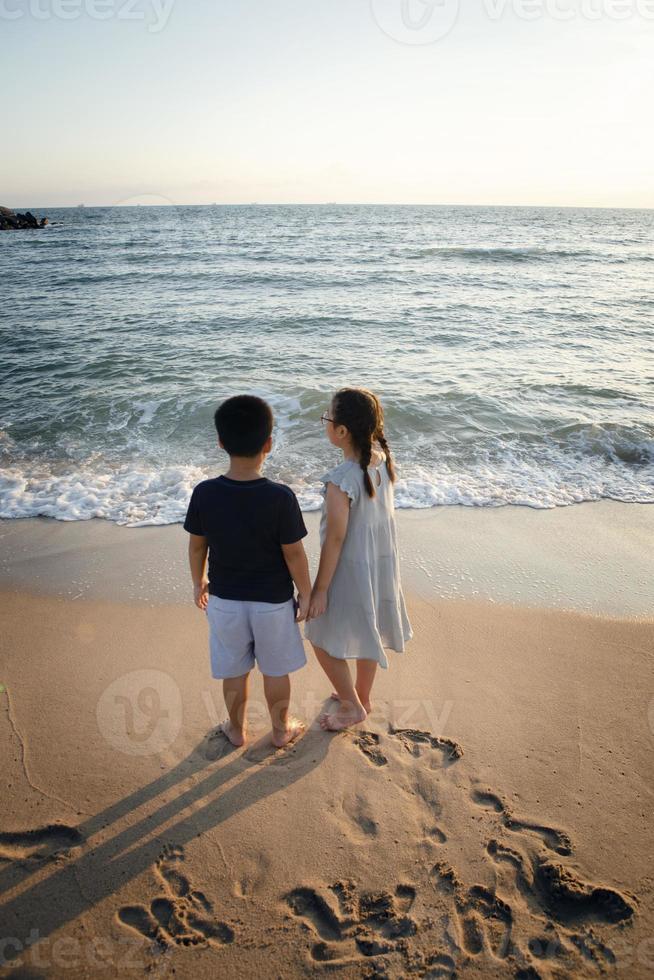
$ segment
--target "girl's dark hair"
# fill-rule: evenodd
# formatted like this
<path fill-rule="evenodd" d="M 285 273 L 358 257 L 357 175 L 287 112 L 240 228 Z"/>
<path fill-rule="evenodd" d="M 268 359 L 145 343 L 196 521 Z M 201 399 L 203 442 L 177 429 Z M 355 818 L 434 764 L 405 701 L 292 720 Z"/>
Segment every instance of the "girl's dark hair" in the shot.
<path fill-rule="evenodd" d="M 344 426 L 348 429 L 354 448 L 358 452 L 366 490 L 369 497 L 375 497 L 375 489 L 368 470 L 371 460 L 373 442 L 377 442 L 385 453 L 387 471 L 391 480 L 395 482 L 395 472 L 389 446 L 384 433 L 384 415 L 380 401 L 370 390 L 359 388 L 344 388 L 336 392 L 332 401 L 332 408 L 335 424 Z"/>

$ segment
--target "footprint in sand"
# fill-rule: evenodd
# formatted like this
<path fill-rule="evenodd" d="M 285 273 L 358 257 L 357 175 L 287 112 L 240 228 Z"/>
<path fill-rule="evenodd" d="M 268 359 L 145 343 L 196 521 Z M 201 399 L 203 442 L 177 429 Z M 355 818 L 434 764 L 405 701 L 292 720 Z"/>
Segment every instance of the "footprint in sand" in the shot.
<path fill-rule="evenodd" d="M 539 961 L 556 960 L 569 976 L 578 970 L 578 955 L 601 969 L 615 962 L 615 953 L 593 930 L 592 925 L 624 923 L 634 915 L 635 907 L 629 899 L 615 890 L 584 881 L 570 868 L 551 858 L 546 849 L 567 855 L 573 850 L 570 840 L 565 832 L 529 820 L 515 818 L 497 794 L 473 788 L 470 796 L 475 803 L 498 815 L 500 828 L 509 830 L 520 846 L 514 846 L 493 838 L 486 845 L 487 855 L 496 865 L 510 867 L 515 889 L 515 908 L 496 891 L 479 884 L 466 888 L 453 868 L 444 861 L 439 862 L 431 869 L 435 889 L 452 902 L 448 936 L 452 950 L 474 958 L 484 955 L 496 960 L 510 960 L 516 964 L 516 976 L 527 978 L 541 977 L 541 973 L 529 960 Z M 523 950 L 515 938 L 515 926 L 518 916 L 523 927 L 531 919 L 533 931 Z"/>
<path fill-rule="evenodd" d="M 362 834 L 364 839 L 377 837 L 379 833 L 379 826 L 375 814 L 375 809 L 364 795 L 356 792 L 351 794 L 347 793 L 342 800 L 343 811 L 350 820 L 356 832 Z"/>
<path fill-rule="evenodd" d="M 81 845 L 85 839 L 81 832 L 75 827 L 57 823 L 53 823 L 42 827 L 19 832 L 0 832 L 0 860 L 13 861 L 41 861 L 65 854 L 73 848 Z"/>
<path fill-rule="evenodd" d="M 359 962 L 381 954 L 399 953 L 406 957 L 408 938 L 418 933 L 418 924 L 409 914 L 416 897 L 416 890 L 411 884 L 399 883 L 393 891 L 358 893 L 351 882 L 338 882 L 321 891 L 308 887 L 298 887 L 285 896 L 285 900 L 292 913 L 301 920 L 315 940 L 309 950 L 312 962 L 333 963 Z"/>
<path fill-rule="evenodd" d="M 509 847 L 493 839 L 488 842 L 487 852 L 496 863 L 506 862 L 514 869 L 516 884 L 520 892 L 528 898 L 535 899 L 548 916 L 562 923 L 570 923 L 590 920 L 613 924 L 629 920 L 635 914 L 635 907 L 626 897 L 616 890 L 583 881 L 571 869 L 550 860 L 542 853 L 537 853 L 529 859 L 517 849 Z"/>
<path fill-rule="evenodd" d="M 125 905 L 118 910 L 117 916 L 122 925 L 164 948 L 174 945 L 183 946 L 195 946 L 204 945 L 223 946 L 234 941 L 234 932 L 231 927 L 215 918 L 212 903 L 202 892 L 192 888 L 184 872 L 184 852 L 182 847 L 166 845 L 154 867 L 155 876 L 162 892 L 147 905 Z"/>
<path fill-rule="evenodd" d="M 452 929 L 450 938 L 455 949 L 476 956 L 486 949 L 497 959 L 504 960 L 512 951 L 513 912 L 509 904 L 488 888 L 478 884 L 466 889 L 453 868 L 442 860 L 433 866 L 432 879 L 437 891 L 453 899 Z"/>
<path fill-rule="evenodd" d="M 434 824 L 432 827 L 428 827 L 426 831 L 429 839 L 438 844 L 445 844 L 448 838 L 445 833 L 438 825 Z"/>
<path fill-rule="evenodd" d="M 399 729 L 389 724 L 388 735 L 393 738 L 397 739 L 411 755 L 417 758 L 421 757 L 425 750 L 435 749 L 442 755 L 442 767 L 445 768 L 463 756 L 463 749 L 451 739 L 434 736 L 429 732 L 413 729 Z M 351 738 L 354 743 L 367 758 L 376 766 L 384 766 L 388 764 L 388 758 L 384 753 L 381 746 L 382 738 L 378 733 L 365 730 L 356 730 L 352 732 L 343 732 L 345 736 Z"/>
<path fill-rule="evenodd" d="M 454 870 L 444 861 L 438 862 L 432 870 L 432 880 L 436 888 L 451 905 L 453 941 L 449 951 L 475 957 L 485 953 L 495 960 L 511 960 L 525 977 L 540 975 L 533 961 L 557 960 L 574 972 L 580 957 L 602 970 L 615 962 L 615 954 L 593 927 L 627 923 L 636 912 L 636 900 L 611 888 L 585 881 L 553 855 L 568 857 L 573 853 L 572 839 L 565 831 L 531 818 L 514 814 L 500 794 L 480 785 L 473 778 L 469 791 L 471 802 L 486 812 L 500 839 L 489 839 L 486 848 L 487 856 L 497 865 L 507 864 L 513 871 L 513 891 L 510 900 L 479 883 L 465 888 Z M 426 732 L 392 729 L 418 760 L 426 749 L 437 748 L 444 753 L 446 766 L 462 757 L 461 748 L 449 740 L 437 739 Z M 429 770 L 425 767 L 422 780 L 415 781 L 415 790 L 435 815 L 439 815 L 437 787 Z M 527 949 L 521 949 L 515 937 L 519 915 L 523 943 L 525 918 L 532 921 L 533 933 L 526 940 Z M 447 835 L 436 825 L 443 848 L 447 853 Z M 517 847 L 500 838 L 510 836 Z"/>
<path fill-rule="evenodd" d="M 422 803 L 426 818 L 423 828 L 424 837 L 421 842 L 429 846 L 436 844 L 442 845 L 447 842 L 448 836 L 438 821 L 442 817 L 441 784 L 433 770 L 447 770 L 463 757 L 463 750 L 459 744 L 451 739 L 434 735 L 430 732 L 414 729 L 400 729 L 390 726 L 389 735 L 398 741 L 411 757 L 410 768 L 411 791 Z"/>
<path fill-rule="evenodd" d="M 598 966 L 601 971 L 607 965 L 614 965 L 617 960 L 616 956 L 611 949 L 602 942 L 595 934 L 591 928 L 584 935 L 576 934 L 569 934 L 570 940 L 577 948 L 587 960 Z"/>
<path fill-rule="evenodd" d="M 481 790 L 473 787 L 471 794 L 472 800 L 479 806 L 497 813 L 504 827 L 514 832 L 528 832 L 538 835 L 549 849 L 563 856 L 569 856 L 572 852 L 572 843 L 568 835 L 563 831 L 536 823 L 530 820 L 517 818 L 513 815 L 508 806 L 499 796 L 489 790 Z"/>
<path fill-rule="evenodd" d="M 230 752 L 234 748 L 218 726 L 209 732 L 204 738 L 198 749 L 200 756 L 209 762 L 218 761 Z"/>
<path fill-rule="evenodd" d="M 388 764 L 388 760 L 380 748 L 380 735 L 374 732 L 362 730 L 356 730 L 351 735 L 353 742 L 370 761 L 376 766 L 384 766 Z"/>
<path fill-rule="evenodd" d="M 416 887 L 408 883 L 398 883 L 393 890 L 378 892 L 359 892 L 352 883 L 342 881 L 320 890 L 300 886 L 285 896 L 286 903 L 313 939 L 309 952 L 312 970 L 320 966 L 339 969 L 349 965 L 361 971 L 361 976 L 387 978 L 388 957 L 399 958 L 403 977 L 405 972 L 431 980 L 446 978 L 453 980 L 457 976 L 455 960 L 446 950 L 431 948 L 427 938 L 427 951 L 418 944 L 425 941 L 421 934 L 421 924 L 410 914 L 417 899 Z"/>
<path fill-rule="evenodd" d="M 402 747 L 411 757 L 411 777 L 413 781 L 413 791 L 424 802 L 429 813 L 429 819 L 423 829 L 425 842 L 429 844 L 444 844 L 447 840 L 447 834 L 434 820 L 441 812 L 437 785 L 433 779 L 433 768 L 445 769 L 462 757 L 463 751 L 457 743 L 450 739 L 435 736 L 430 732 L 414 729 L 399 729 L 389 724 L 387 734 L 381 735 L 376 732 L 361 729 L 343 732 L 341 737 L 349 739 L 374 767 L 383 767 L 394 764 L 386 753 L 385 741 L 389 749 L 393 743 Z M 379 831 L 373 803 L 357 792 L 353 797 L 347 793 L 342 802 L 343 810 L 358 830 L 363 832 L 364 837 L 376 837 Z M 429 761 L 427 766 L 420 765 L 420 760 Z"/>
<path fill-rule="evenodd" d="M 442 756 L 442 767 L 446 768 L 454 763 L 463 756 L 463 750 L 460 745 L 450 738 L 435 736 L 429 732 L 415 729 L 399 729 L 389 725 L 389 735 L 398 738 L 408 752 L 416 758 L 420 758 L 425 750 L 436 749 Z"/>
<path fill-rule="evenodd" d="M 457 974 L 455 961 L 449 954 L 439 953 L 432 953 L 422 957 L 417 957 L 414 961 L 413 968 L 418 975 L 428 980 L 436 980 L 436 978 L 441 978 L 449 980 L 456 980 Z"/>
<path fill-rule="evenodd" d="M 547 850 L 566 855 L 573 853 L 570 838 L 563 831 L 512 815 L 498 794 L 472 787 L 471 798 L 476 804 L 499 816 L 499 828 L 509 830 L 516 845 L 492 837 L 488 842 L 485 851 L 496 865 L 509 867 L 523 925 L 525 915 L 532 920 L 533 933 L 526 941 L 526 950 L 520 949 L 513 937 L 514 909 L 495 892 L 477 884 L 466 891 L 453 870 L 442 861 L 433 868 L 434 883 L 438 890 L 448 892 L 454 897 L 453 938 L 456 945 L 470 956 L 477 957 L 487 948 L 495 958 L 504 959 L 508 956 L 522 961 L 517 974 L 526 978 L 541 977 L 538 969 L 528 962 L 531 957 L 536 963 L 554 959 L 571 976 L 578 968 L 579 956 L 601 969 L 614 963 L 616 958 L 612 950 L 593 930 L 593 925 L 612 925 L 628 921 L 635 913 L 635 903 L 618 891 L 582 880 L 571 868 L 551 858 Z"/>
<path fill-rule="evenodd" d="M 445 783 L 435 770 L 446 770 L 464 756 L 457 742 L 421 730 L 390 727 L 384 734 L 364 730 L 344 734 L 373 767 L 387 767 L 399 788 L 409 780 L 411 796 L 421 800 L 426 816 L 424 839 L 416 841 L 416 863 L 425 864 L 425 849 L 431 857 L 431 882 L 435 892 L 431 902 L 423 896 L 423 906 L 439 913 L 441 919 L 424 919 L 423 927 L 398 906 L 398 892 L 384 892 L 384 914 L 371 914 L 366 900 L 350 885 L 349 906 L 334 885 L 330 890 L 296 889 L 286 900 L 314 937 L 311 955 L 313 962 L 354 963 L 367 956 L 369 968 L 385 969 L 383 958 L 389 954 L 402 957 L 406 971 L 423 976 L 451 976 L 466 963 L 526 980 L 555 975 L 575 976 L 587 967 L 602 971 L 616 963 L 616 956 L 601 930 L 629 922 L 637 910 L 635 898 L 585 880 L 559 859 L 573 855 L 573 843 L 567 832 L 525 815 L 516 815 L 502 796 L 463 771 Z M 467 883 L 446 859 L 433 864 L 435 843 L 445 859 L 457 853 L 463 827 L 451 833 L 446 814 L 456 812 L 457 794 L 460 814 L 469 816 L 487 873 L 487 883 Z M 366 835 L 374 837 L 377 831 L 373 801 L 358 790 L 343 801 L 344 809 Z M 439 920 L 447 950 L 436 949 L 427 957 L 421 947 Z M 415 929 L 396 937 L 387 932 L 398 917 L 412 920 Z M 402 763 L 404 750 L 411 758 Z"/>

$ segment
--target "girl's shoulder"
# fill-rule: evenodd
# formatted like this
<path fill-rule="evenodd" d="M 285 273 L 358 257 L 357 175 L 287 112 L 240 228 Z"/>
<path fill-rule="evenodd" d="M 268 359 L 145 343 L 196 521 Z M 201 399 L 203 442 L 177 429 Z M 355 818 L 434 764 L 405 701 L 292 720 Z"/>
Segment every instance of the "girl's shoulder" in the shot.
<path fill-rule="evenodd" d="M 328 483 L 333 483 L 346 493 L 353 501 L 359 498 L 363 484 L 363 473 L 359 464 L 352 460 L 346 460 L 325 473 L 321 478 L 324 485 L 324 493 Z"/>

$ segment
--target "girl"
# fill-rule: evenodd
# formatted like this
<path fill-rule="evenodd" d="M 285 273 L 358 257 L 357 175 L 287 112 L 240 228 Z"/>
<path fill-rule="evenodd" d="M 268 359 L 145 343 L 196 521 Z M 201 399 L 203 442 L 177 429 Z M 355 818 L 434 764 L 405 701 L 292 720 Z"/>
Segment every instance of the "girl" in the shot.
<path fill-rule="evenodd" d="M 370 696 L 377 666 L 388 667 L 384 647 L 400 652 L 412 635 L 400 583 L 393 504 L 394 467 L 384 432 L 383 410 L 377 396 L 365 389 L 343 388 L 335 394 L 328 414 L 322 417 L 330 442 L 343 452 L 344 461 L 322 477 L 325 488 L 320 530 L 321 552 L 319 567 L 312 593 L 305 631 L 320 663 L 335 689 L 332 697 L 339 705 L 320 718 L 323 729 L 339 730 L 364 720 L 371 709 Z M 352 681 L 347 659 L 357 660 L 356 681 Z"/>

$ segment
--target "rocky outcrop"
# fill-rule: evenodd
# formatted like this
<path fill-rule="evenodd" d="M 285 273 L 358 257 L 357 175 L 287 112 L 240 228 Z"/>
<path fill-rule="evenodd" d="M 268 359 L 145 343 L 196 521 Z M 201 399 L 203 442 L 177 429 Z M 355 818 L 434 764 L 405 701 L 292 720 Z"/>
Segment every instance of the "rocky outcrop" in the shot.
<path fill-rule="evenodd" d="M 17 213 L 10 209 L 4 207 L 0 207 L 0 230 L 15 230 L 45 227 L 49 222 L 47 216 L 39 220 L 30 212 L 22 213 Z"/>

